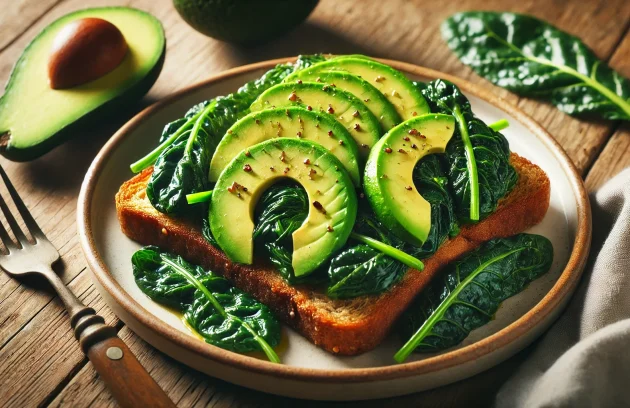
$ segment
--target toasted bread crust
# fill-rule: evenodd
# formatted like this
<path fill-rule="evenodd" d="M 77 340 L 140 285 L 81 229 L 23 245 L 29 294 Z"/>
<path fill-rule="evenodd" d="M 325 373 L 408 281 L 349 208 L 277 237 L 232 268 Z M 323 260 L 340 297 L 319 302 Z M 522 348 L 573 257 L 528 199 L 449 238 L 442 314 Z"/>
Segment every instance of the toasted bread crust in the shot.
<path fill-rule="evenodd" d="M 550 182 L 544 171 L 524 158 L 512 153 L 511 161 L 520 177 L 513 191 L 499 203 L 497 211 L 481 222 L 462 227 L 460 234 L 444 243 L 434 255 L 424 261 L 425 269 L 421 272 L 410 270 L 401 281 L 390 290 L 378 296 L 367 296 L 346 300 L 332 300 L 323 293 L 304 286 L 291 286 L 271 267 L 259 261 L 253 266 L 232 263 L 222 252 L 211 245 L 203 238 L 199 226 L 188 220 L 165 216 L 153 208 L 146 197 L 145 190 L 152 169 L 147 169 L 123 184 L 116 196 L 116 205 L 121 229 L 129 238 L 146 245 L 156 245 L 165 250 L 179 254 L 188 260 L 223 275 L 239 287 L 270 307 L 280 319 L 301 333 L 315 344 L 331 352 L 344 355 L 356 355 L 374 348 L 383 340 L 398 317 L 441 268 L 490 239 L 511 236 L 540 222 L 548 209 L 550 195 Z"/>

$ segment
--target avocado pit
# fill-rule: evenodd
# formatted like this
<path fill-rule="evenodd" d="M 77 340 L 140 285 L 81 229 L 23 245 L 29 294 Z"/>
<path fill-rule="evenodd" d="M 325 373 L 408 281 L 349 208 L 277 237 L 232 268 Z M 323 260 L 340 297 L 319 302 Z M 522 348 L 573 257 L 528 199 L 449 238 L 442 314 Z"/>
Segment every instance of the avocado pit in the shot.
<path fill-rule="evenodd" d="M 48 63 L 48 70 L 49 84 L 52 89 L 65 89 L 84 84 L 101 77 L 110 72 L 120 65 L 128 50 L 128 45 L 121 31 L 113 24 L 103 19 L 90 17 L 74 20 L 63 27 L 55 37 Z"/>

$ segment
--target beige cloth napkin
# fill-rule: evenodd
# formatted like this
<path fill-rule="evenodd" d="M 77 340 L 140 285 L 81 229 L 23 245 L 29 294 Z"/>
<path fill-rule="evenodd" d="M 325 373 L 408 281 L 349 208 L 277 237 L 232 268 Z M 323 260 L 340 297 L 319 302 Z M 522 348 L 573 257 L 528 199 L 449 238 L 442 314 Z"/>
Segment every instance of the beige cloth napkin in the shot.
<path fill-rule="evenodd" d="M 578 288 L 566 311 L 536 345 L 529 357 L 515 372 L 499 391 L 496 401 L 497 407 L 630 407 L 630 167 L 604 185 L 591 199 L 593 210 L 593 239 L 590 262 Z"/>

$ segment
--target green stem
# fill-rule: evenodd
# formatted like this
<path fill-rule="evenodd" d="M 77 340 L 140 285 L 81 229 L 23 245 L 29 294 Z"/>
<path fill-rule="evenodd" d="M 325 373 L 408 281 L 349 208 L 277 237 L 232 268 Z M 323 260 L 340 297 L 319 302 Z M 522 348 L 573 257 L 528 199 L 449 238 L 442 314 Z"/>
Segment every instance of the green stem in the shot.
<path fill-rule="evenodd" d="M 458 123 L 459 128 L 467 159 L 467 167 L 470 183 L 470 219 L 473 221 L 478 221 L 480 216 L 479 189 L 477 167 L 473 147 L 469 135 L 465 120 L 459 106 L 457 103 L 453 109 L 453 115 Z"/>
<path fill-rule="evenodd" d="M 280 359 L 271 346 L 260 336 L 253 330 L 250 325 L 236 316 L 228 314 L 211 292 L 193 275 L 190 272 L 176 264 L 166 257 L 162 256 L 163 262 L 168 265 L 174 270 L 183 276 L 197 289 L 202 292 L 215 309 L 225 319 L 230 319 L 237 322 L 251 334 L 260 346 L 271 362 L 280 363 Z"/>
<path fill-rule="evenodd" d="M 423 262 L 416 258 L 392 246 L 367 236 L 353 232 L 351 234 L 352 238 L 364 243 L 369 246 L 384 253 L 386 255 L 391 257 L 412 268 L 422 271 L 424 268 Z"/>
<path fill-rule="evenodd" d="M 462 281 L 456 287 L 440 304 L 416 332 L 403 346 L 394 356 L 394 360 L 399 363 L 404 362 L 408 357 L 428 335 L 437 322 L 441 320 L 446 312 L 455 301 L 463 289 L 467 287 L 473 279 L 474 279 L 490 265 L 503 259 L 508 256 L 520 251 L 524 250 L 524 248 L 518 248 L 490 259 L 482 264 L 473 271 Z"/>
<path fill-rule="evenodd" d="M 499 132 L 500 131 L 505 129 L 509 127 L 509 121 L 505 119 L 501 119 L 489 125 L 488 126 L 495 131 Z"/>
<path fill-rule="evenodd" d="M 207 191 L 199 192 L 186 195 L 186 199 L 188 204 L 194 204 L 206 202 L 210 200 L 212 196 L 212 191 L 214 190 L 209 190 Z"/>

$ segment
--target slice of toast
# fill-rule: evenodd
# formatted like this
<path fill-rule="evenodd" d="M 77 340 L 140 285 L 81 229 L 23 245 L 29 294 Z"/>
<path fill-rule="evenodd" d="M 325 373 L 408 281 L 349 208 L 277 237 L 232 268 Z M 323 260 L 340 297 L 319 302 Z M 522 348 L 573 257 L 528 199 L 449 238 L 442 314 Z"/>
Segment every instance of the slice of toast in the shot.
<path fill-rule="evenodd" d="M 380 295 L 364 296 L 347 300 L 333 300 L 321 292 L 305 286 L 293 286 L 284 281 L 272 267 L 259 260 L 255 265 L 233 264 L 222 252 L 208 243 L 201 234 L 200 226 L 188 220 L 169 217 L 155 210 L 147 199 L 145 191 L 152 169 L 147 169 L 123 184 L 115 197 L 119 221 L 123 232 L 130 238 L 144 245 L 156 245 L 163 249 L 180 255 L 189 261 L 223 275 L 240 288 L 270 307 L 278 317 L 317 345 L 331 352 L 346 355 L 355 355 L 373 349 L 381 342 L 397 319 L 415 297 L 436 274 L 441 267 L 455 260 L 489 239 L 512 236 L 540 222 L 547 211 L 550 195 L 550 182 L 543 170 L 526 159 L 512 153 L 511 160 L 519 176 L 518 182 L 511 193 L 499 203 L 497 211 L 480 223 L 463 226 L 458 236 L 445 242 L 433 256 L 424 260 L 425 268 L 422 272 L 410 270 L 401 281 L 390 290 Z"/>

